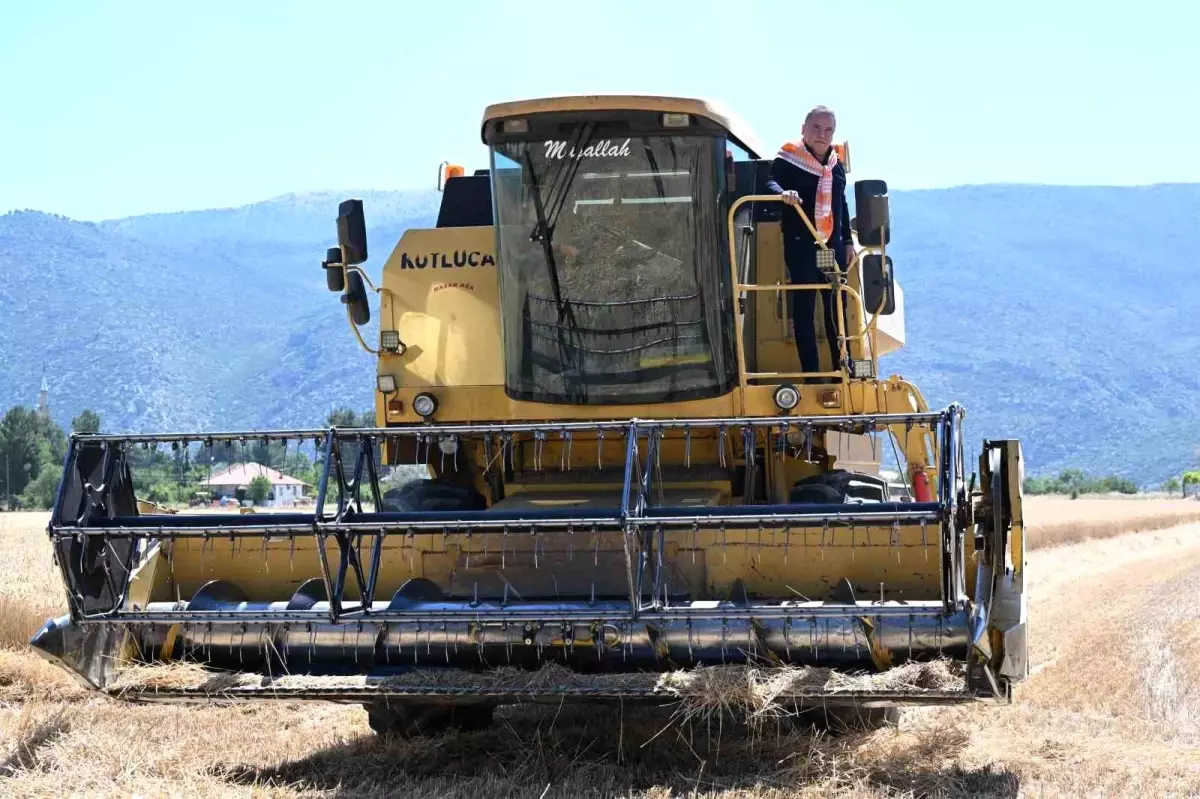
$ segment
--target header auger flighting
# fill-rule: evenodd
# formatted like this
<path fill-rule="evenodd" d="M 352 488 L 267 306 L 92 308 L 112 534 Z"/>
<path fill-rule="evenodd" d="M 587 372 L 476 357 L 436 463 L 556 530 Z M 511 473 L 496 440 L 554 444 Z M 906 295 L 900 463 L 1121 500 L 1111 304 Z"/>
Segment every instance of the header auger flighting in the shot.
<path fill-rule="evenodd" d="M 437 228 L 406 231 L 374 284 L 363 270 L 367 249 L 363 203 L 350 199 L 338 209 L 338 243 L 322 263 L 362 345 L 377 355 L 376 428 L 73 437 L 50 533 L 69 598 L 70 615 L 46 624 L 33 645 L 96 689 L 139 700 L 306 698 L 365 704 L 377 729 L 485 723 L 496 703 L 572 699 L 674 699 L 680 674 L 723 664 L 830 668 L 878 675 L 850 683 L 798 678 L 785 699 L 798 705 L 884 706 L 1006 698 L 1026 673 L 1020 449 L 1016 441 L 983 441 L 977 489 L 965 463 L 960 406 L 931 411 L 915 386 L 899 377 L 877 378 L 880 357 L 903 345 L 903 296 L 892 274 L 887 189 L 881 180 L 855 184 L 857 257 L 844 272 L 832 263 L 829 285 L 793 286 L 785 279 L 779 219 L 792 211 L 762 189 L 769 163 L 747 129 L 711 102 L 659 97 L 595 96 L 517 102 L 488 107 L 481 127 L 492 165 L 473 175 L 447 167 Z M 317 465 L 315 507 L 246 512 L 138 513 L 136 472 L 172 446 L 174 461 L 220 467 L 247 453 L 310 452 Z M 788 292 L 832 290 L 837 298 L 838 359 L 819 373 L 797 373 Z M 131 665 L 181 662 L 204 666 L 177 669 L 177 678 L 139 683 L 124 676 Z M 947 681 L 886 680 L 905 665 L 937 661 Z M 358 330 L 371 320 L 371 293 L 378 293 L 379 347 L 371 348 Z"/>

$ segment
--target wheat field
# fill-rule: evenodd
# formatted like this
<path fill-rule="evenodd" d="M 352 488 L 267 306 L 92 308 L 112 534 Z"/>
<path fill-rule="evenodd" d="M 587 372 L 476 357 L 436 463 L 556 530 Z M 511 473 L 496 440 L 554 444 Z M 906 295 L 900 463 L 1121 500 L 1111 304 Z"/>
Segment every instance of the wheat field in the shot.
<path fill-rule="evenodd" d="M 339 796 L 558 797 L 594 796 L 669 797 L 978 796 L 1179 796 L 1200 794 L 1200 596 L 1200 502 L 1178 500 L 1067 499 L 1038 497 L 1029 499 L 1032 675 L 1007 707 L 970 706 L 908 710 L 897 728 L 836 735 L 772 728 L 753 731 L 729 722 L 685 727 L 668 725 L 670 711 L 596 706 L 503 709 L 491 730 L 406 741 L 377 739 L 368 729 L 364 712 L 354 707 L 322 704 L 182 707 L 132 705 L 88 694 L 24 648 L 43 619 L 62 611 L 61 592 L 44 532 L 45 514 L 0 514 L 0 559 L 8 568 L 0 592 L 0 794 L 18 796 Z"/>

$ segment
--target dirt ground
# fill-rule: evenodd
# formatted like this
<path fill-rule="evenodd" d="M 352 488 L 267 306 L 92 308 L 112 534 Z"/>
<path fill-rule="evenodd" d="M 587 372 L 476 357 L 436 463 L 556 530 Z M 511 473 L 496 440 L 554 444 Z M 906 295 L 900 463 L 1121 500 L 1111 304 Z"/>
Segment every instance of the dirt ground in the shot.
<path fill-rule="evenodd" d="M 130 705 L 84 693 L 23 647 L 42 619 L 61 611 L 61 591 L 44 534 L 45 514 L 0 514 L 0 556 L 8 577 L 0 587 L 0 794 L 22 796 L 443 796 L 452 797 L 703 796 L 744 797 L 873 796 L 1180 796 L 1200 794 L 1200 530 L 1196 501 L 1039 498 L 1029 500 L 1030 541 L 1039 547 L 1029 558 L 1033 674 L 1010 707 L 974 706 L 906 711 L 898 728 L 835 736 L 771 729 L 752 734 L 732 723 L 683 729 L 667 725 L 671 711 L 586 707 L 504 709 L 490 731 L 407 741 L 381 740 L 370 733 L 361 709 L 326 705 L 275 705 L 180 708 Z"/>

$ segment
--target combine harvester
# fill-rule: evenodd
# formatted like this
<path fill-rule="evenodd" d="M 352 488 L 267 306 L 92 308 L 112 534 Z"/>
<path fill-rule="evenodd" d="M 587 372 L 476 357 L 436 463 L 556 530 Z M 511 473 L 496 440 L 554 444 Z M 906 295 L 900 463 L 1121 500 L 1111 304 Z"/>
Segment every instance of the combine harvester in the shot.
<path fill-rule="evenodd" d="M 779 700 L 802 707 L 877 708 L 1011 698 L 1012 685 L 1027 676 L 1020 447 L 1016 441 L 983 441 L 977 490 L 964 461 L 961 406 L 930 411 L 917 387 L 898 376 L 878 378 L 879 358 L 903 345 L 903 298 L 885 250 L 891 236 L 886 184 L 874 179 L 855 183 L 857 257 L 846 271 L 818 252 L 833 284 L 788 285 L 782 254 L 780 214 L 794 212 L 764 190 L 770 160 L 745 126 L 713 103 L 662 97 L 585 95 L 489 106 L 481 124 L 492 167 L 472 175 L 443 164 L 437 228 L 406 231 L 388 258 L 378 288 L 362 270 L 368 249 L 361 201 L 340 204 L 336 246 L 321 264 L 362 346 L 377 355 L 376 428 L 73 437 L 49 530 L 71 610 L 39 631 L 32 646 L 97 690 L 137 701 L 308 699 L 363 704 L 378 731 L 486 725 L 498 703 L 569 700 L 675 701 L 690 677 L 723 665 L 796 675 Z M 170 447 L 187 452 L 244 442 L 319 445 L 321 471 L 312 512 L 145 513 L 133 491 L 137 449 Z M 789 291 L 835 291 L 842 368 L 798 373 Z M 889 673 L 935 662 L 952 681 L 888 680 Z M 393 485 L 396 466 L 427 468 L 428 479 Z M 882 466 L 899 470 L 904 502 L 879 475 Z M 378 293 L 378 348 L 363 338 Z"/>

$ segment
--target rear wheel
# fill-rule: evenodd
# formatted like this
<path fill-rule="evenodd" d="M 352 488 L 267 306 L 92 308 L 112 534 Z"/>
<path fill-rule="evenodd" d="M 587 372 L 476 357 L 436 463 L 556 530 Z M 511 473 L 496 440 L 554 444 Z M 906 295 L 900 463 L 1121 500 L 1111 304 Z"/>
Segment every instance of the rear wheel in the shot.
<path fill-rule="evenodd" d="M 378 734 L 409 738 L 436 735 L 454 729 L 469 731 L 486 729 L 493 722 L 494 705 L 452 705 L 424 702 L 391 701 L 370 703 L 364 706 L 367 712 L 369 727 Z"/>

